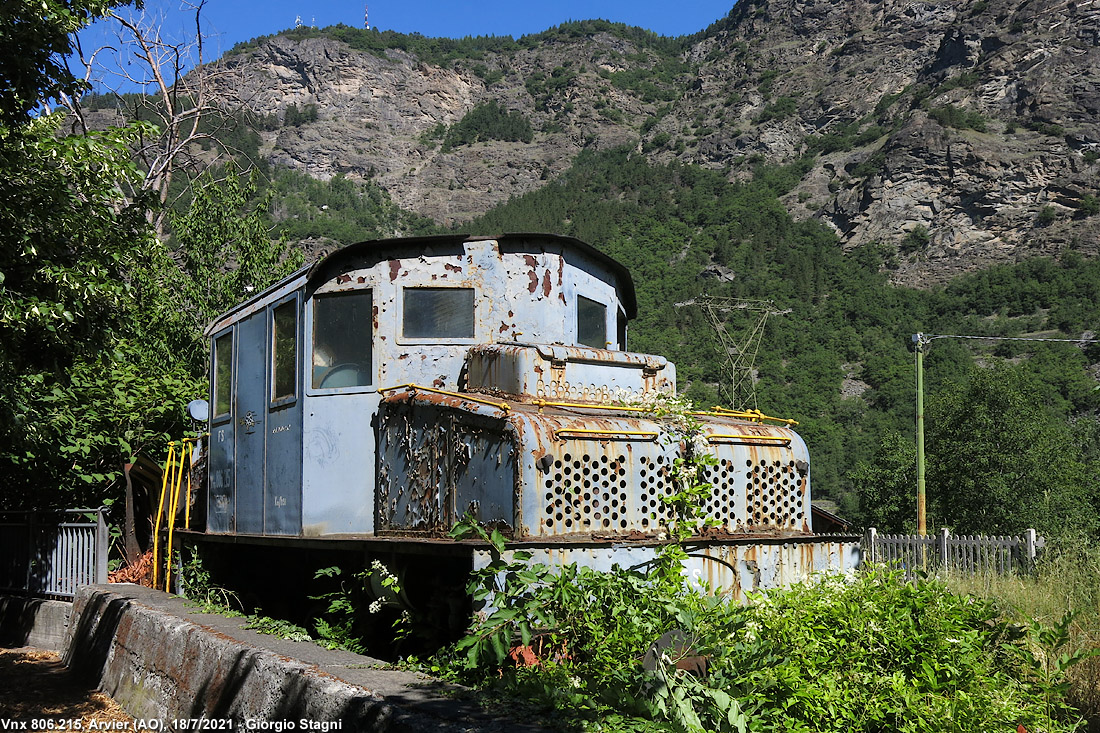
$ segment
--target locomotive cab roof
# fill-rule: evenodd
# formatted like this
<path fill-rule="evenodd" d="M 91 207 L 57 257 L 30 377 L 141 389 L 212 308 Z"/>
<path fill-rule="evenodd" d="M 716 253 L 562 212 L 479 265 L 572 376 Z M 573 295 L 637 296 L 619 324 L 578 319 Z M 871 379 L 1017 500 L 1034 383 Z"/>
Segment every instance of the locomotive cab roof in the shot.
<path fill-rule="evenodd" d="M 637 315 L 637 302 L 633 280 L 627 268 L 617 261 L 589 244 L 573 237 L 542 233 L 507 233 L 498 235 L 451 234 L 367 240 L 337 249 L 315 262 L 300 269 L 230 309 L 211 322 L 204 333 L 208 336 L 249 315 L 265 304 L 303 286 L 308 293 L 323 287 L 327 279 L 337 276 L 353 262 L 418 259 L 426 262 L 426 258 L 462 252 L 465 243 L 494 242 L 499 256 L 556 252 L 565 260 L 580 264 L 588 261 L 600 273 L 599 277 L 609 281 L 616 289 L 620 306 L 626 319 L 634 319 Z"/>

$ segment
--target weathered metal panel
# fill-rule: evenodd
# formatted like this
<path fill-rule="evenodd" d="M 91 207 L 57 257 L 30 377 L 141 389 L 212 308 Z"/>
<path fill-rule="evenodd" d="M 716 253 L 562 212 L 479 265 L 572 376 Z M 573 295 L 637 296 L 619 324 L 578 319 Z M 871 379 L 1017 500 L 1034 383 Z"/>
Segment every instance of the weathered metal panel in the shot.
<path fill-rule="evenodd" d="M 329 259 L 313 279 L 316 294 L 372 289 L 375 307 L 375 360 L 378 365 L 379 386 L 415 383 L 446 389 L 458 389 L 468 349 L 478 344 L 523 341 L 575 343 L 573 316 L 576 289 L 581 282 L 586 295 L 608 306 L 610 322 L 623 307 L 616 284 L 618 275 L 611 268 L 567 252 L 561 243 L 533 238 L 527 252 L 503 254 L 496 240 L 445 241 L 430 251 L 420 252 L 392 244 Z M 402 291 L 409 287 L 470 288 L 475 291 L 474 337 L 443 339 L 408 338 L 402 335 Z M 629 288 L 628 281 L 618 286 Z"/>
<path fill-rule="evenodd" d="M 686 448 L 661 421 L 608 407 L 567 408 L 508 402 L 508 410 L 444 395 L 412 390 L 387 398 L 381 423 L 380 474 L 380 528 L 445 532 L 462 507 L 444 502 L 457 484 L 457 466 L 468 466 L 474 454 L 490 456 L 477 463 L 479 479 L 495 501 L 514 501 L 513 536 L 518 539 L 586 536 L 597 539 L 660 535 L 673 517 L 665 500 L 677 490 L 672 470 Z M 714 522 L 707 532 L 771 537 L 801 535 L 809 533 L 809 475 L 804 443 L 789 428 L 703 415 L 704 431 L 718 463 L 703 474 L 713 487 L 703 513 Z M 491 416 L 514 443 L 514 460 L 503 460 L 501 448 L 481 445 L 455 426 L 464 422 L 489 420 Z"/>
<path fill-rule="evenodd" d="M 511 528 L 514 522 L 513 492 L 515 481 L 515 459 L 516 449 L 513 436 L 498 429 L 468 422 L 455 424 L 451 440 L 451 450 L 455 457 L 453 485 L 449 488 L 453 495 L 451 523 L 469 513 L 483 523 Z"/>
<path fill-rule="evenodd" d="M 407 404 L 383 410 L 379 417 L 382 427 L 379 444 L 376 530 L 416 530 L 438 534 L 446 531 L 446 517 L 450 514 L 444 505 L 450 461 L 447 438 L 452 421 L 439 422 L 439 411 L 431 407 L 417 407 Z"/>
<path fill-rule="evenodd" d="M 491 344 L 471 348 L 467 360 L 467 385 L 470 390 L 528 396 L 551 400 L 611 403 L 623 392 L 633 395 L 640 395 L 656 392 L 676 392 L 675 367 L 663 357 L 574 346 L 543 345 Z"/>
<path fill-rule="evenodd" d="M 471 511 L 480 521 L 510 528 L 513 523 L 513 492 L 515 484 L 514 440 L 503 428 L 503 421 L 446 409 L 444 405 L 388 402 L 380 413 L 379 468 L 376 528 L 386 531 L 419 532 L 444 535 L 461 516 Z"/>
<path fill-rule="evenodd" d="M 374 390 L 341 394 L 311 395 L 307 389 L 303 419 L 304 431 L 302 533 L 307 536 L 374 532 L 375 467 L 376 461 L 375 430 L 372 424 L 380 398 Z"/>
<path fill-rule="evenodd" d="M 267 312 L 262 310 L 240 322 L 237 327 L 236 367 L 234 371 L 235 389 L 235 407 L 233 416 L 235 421 L 235 532 L 240 533 L 259 534 L 263 533 L 264 506 L 265 440 L 268 397 L 268 343 Z"/>
<path fill-rule="evenodd" d="M 297 536 L 301 532 L 302 462 L 303 446 L 302 415 L 304 371 L 302 367 L 303 335 L 301 311 L 298 296 L 288 301 L 296 308 L 295 329 L 295 365 L 294 399 L 269 402 L 265 433 L 264 534 Z M 269 334 L 268 343 L 273 342 Z M 270 307 L 278 307 L 280 302 Z"/>
<path fill-rule="evenodd" d="M 231 414 L 228 421 L 213 425 L 210 430 L 207 488 L 208 493 L 207 510 L 207 531 L 213 533 L 230 533 L 235 531 L 234 489 L 235 463 L 235 439 L 234 432 L 235 422 Z"/>

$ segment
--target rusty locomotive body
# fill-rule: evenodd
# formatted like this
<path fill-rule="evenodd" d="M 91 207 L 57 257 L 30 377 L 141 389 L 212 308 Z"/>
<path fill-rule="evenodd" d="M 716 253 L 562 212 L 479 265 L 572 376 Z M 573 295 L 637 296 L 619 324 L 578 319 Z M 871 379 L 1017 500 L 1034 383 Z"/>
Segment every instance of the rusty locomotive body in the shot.
<path fill-rule="evenodd" d="M 446 539 L 448 530 L 466 514 L 503 530 L 538 559 L 602 567 L 643 565 L 663 542 L 675 462 L 688 448 L 668 420 L 636 405 L 676 391 L 675 366 L 663 357 L 626 352 L 627 322 L 637 314 L 632 280 L 624 267 L 579 240 L 559 236 L 514 234 L 495 237 L 447 236 L 365 242 L 339 250 L 220 317 L 207 331 L 212 340 L 210 440 L 206 494 L 206 537 L 273 543 L 351 543 L 385 553 L 457 553 L 475 567 L 488 559 L 483 548 Z M 694 415 L 703 425 L 698 439 L 717 460 L 704 474 L 713 487 L 704 509 L 715 525 L 693 540 L 686 571 L 734 593 L 794 581 L 817 569 L 853 567 L 858 559 L 857 539 L 812 534 L 809 459 L 805 444 L 788 422 L 717 409 Z"/>

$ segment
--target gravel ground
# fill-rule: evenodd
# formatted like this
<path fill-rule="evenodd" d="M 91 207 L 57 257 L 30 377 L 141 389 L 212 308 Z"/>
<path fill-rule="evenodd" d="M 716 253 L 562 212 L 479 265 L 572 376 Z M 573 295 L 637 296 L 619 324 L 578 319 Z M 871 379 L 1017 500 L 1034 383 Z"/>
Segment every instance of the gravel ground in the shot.
<path fill-rule="evenodd" d="M 124 724 L 126 729 L 131 729 L 133 721 L 110 697 L 80 681 L 66 668 L 57 654 L 29 647 L 10 649 L 0 648 L 0 721 L 18 721 L 32 723 L 34 730 L 88 730 L 91 722 Z M 124 729 L 120 724 L 116 729 Z"/>

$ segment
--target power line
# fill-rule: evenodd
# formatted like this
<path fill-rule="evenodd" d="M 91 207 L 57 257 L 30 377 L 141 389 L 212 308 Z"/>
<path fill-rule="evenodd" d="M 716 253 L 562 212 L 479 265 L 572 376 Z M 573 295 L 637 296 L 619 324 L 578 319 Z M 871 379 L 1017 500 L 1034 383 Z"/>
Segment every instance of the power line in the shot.
<path fill-rule="evenodd" d="M 927 343 L 933 340 L 946 338 L 955 339 L 984 340 L 1013 341 L 1053 342 L 1068 343 L 1099 343 L 1100 339 L 1083 337 L 1079 338 L 1060 338 L 1026 337 L 984 336 L 960 335 L 950 335 L 942 334 L 938 335 L 918 333 L 913 336 L 914 343 Z"/>

